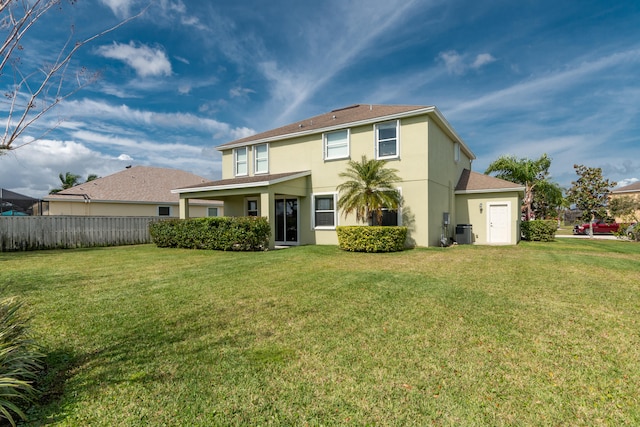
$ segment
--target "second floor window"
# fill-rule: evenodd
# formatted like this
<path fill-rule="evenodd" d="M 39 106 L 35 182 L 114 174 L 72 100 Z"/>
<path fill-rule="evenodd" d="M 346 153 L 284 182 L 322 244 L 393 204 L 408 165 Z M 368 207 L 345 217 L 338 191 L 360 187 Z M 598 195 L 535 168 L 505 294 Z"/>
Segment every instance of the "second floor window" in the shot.
<path fill-rule="evenodd" d="M 257 174 L 268 173 L 268 144 L 262 144 L 255 146 L 254 151 L 255 162 L 254 171 Z"/>
<path fill-rule="evenodd" d="M 332 132 L 324 134 L 324 159 L 327 160 L 347 158 L 349 157 L 349 130 L 342 130 L 340 131 Z"/>
<path fill-rule="evenodd" d="M 238 176 L 248 175 L 247 164 L 247 147 L 240 148 L 234 149 L 235 175 Z"/>
<path fill-rule="evenodd" d="M 399 157 L 399 138 L 398 121 L 394 121 L 378 124 L 375 126 L 376 150 L 376 159 L 387 159 Z"/>

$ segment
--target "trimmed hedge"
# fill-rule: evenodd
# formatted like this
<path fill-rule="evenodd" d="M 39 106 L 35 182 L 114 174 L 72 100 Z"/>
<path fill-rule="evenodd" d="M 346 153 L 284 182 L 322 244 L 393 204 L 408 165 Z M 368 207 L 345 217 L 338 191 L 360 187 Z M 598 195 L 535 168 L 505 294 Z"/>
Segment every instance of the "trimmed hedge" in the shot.
<path fill-rule="evenodd" d="M 405 247 L 405 243 L 407 235 L 407 227 L 391 226 L 339 226 L 336 228 L 339 244 L 339 248 L 346 251 L 361 252 L 391 252 L 402 251 Z"/>
<path fill-rule="evenodd" d="M 524 240 L 533 241 L 541 241 L 545 242 L 554 241 L 558 225 L 556 220 L 532 220 L 530 221 L 523 221 L 521 224 L 521 232 Z"/>
<path fill-rule="evenodd" d="M 270 232 L 270 227 L 266 218 L 262 217 L 209 217 L 183 220 L 174 219 L 152 222 L 149 229 L 152 241 L 159 247 L 220 250 L 227 251 L 258 251 L 268 249 Z"/>

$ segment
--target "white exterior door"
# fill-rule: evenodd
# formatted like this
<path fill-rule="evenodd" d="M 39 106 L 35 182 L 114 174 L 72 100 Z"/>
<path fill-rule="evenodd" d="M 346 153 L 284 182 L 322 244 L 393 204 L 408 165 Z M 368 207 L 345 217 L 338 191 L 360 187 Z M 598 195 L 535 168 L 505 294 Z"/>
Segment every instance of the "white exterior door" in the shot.
<path fill-rule="evenodd" d="M 488 214 L 487 218 L 488 222 L 487 226 L 488 232 L 488 243 L 495 244 L 509 244 L 511 236 L 511 226 L 510 203 L 508 202 L 488 203 Z"/>

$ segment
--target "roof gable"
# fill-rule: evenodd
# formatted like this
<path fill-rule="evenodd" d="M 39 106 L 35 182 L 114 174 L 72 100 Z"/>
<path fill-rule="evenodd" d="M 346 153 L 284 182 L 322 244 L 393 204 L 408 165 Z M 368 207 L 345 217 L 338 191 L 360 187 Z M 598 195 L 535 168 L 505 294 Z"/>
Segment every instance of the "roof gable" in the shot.
<path fill-rule="evenodd" d="M 178 203 L 179 195 L 171 193 L 171 189 L 206 183 L 206 179 L 188 172 L 174 169 L 142 166 L 135 166 L 108 176 L 84 183 L 48 196 L 44 199 L 49 201 L 76 199 L 98 201 L 141 202 L 151 202 Z"/>

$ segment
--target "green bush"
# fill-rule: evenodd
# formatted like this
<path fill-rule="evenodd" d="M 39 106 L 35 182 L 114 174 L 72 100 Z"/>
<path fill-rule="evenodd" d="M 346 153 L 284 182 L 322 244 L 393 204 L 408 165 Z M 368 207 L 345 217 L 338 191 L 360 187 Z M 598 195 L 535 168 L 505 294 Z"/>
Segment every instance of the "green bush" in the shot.
<path fill-rule="evenodd" d="M 153 242 L 159 247 L 164 247 L 234 251 L 255 251 L 268 249 L 270 229 L 267 219 L 262 217 L 209 217 L 184 220 L 173 219 L 154 222 L 150 223 L 150 232 Z"/>
<path fill-rule="evenodd" d="M 337 226 L 337 231 L 339 246 L 342 250 L 357 252 L 390 252 L 403 251 L 407 235 L 407 227 L 387 226 Z"/>
<path fill-rule="evenodd" d="M 521 232 L 524 240 L 533 241 L 538 241 L 547 242 L 555 240 L 555 236 L 558 226 L 557 221 L 553 220 L 532 220 L 530 221 L 523 221 L 521 224 Z"/>
<path fill-rule="evenodd" d="M 25 420 L 25 415 L 21 407 L 30 404 L 36 393 L 33 383 L 42 367 L 41 363 L 43 357 L 35 343 L 29 336 L 28 319 L 21 315 L 20 309 L 22 305 L 16 298 L 1 298 L 0 303 L 0 419 L 5 419 L 15 426 L 14 414 Z"/>

